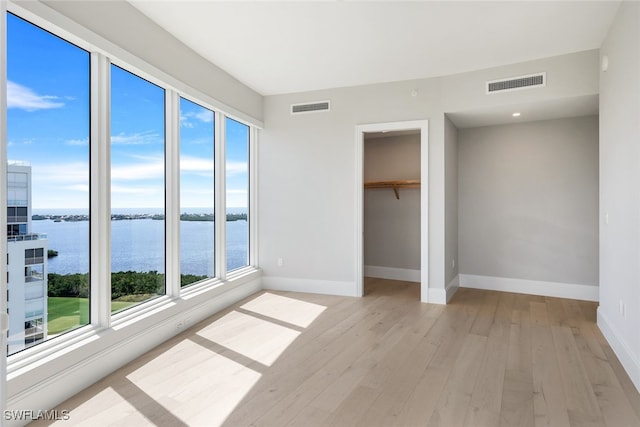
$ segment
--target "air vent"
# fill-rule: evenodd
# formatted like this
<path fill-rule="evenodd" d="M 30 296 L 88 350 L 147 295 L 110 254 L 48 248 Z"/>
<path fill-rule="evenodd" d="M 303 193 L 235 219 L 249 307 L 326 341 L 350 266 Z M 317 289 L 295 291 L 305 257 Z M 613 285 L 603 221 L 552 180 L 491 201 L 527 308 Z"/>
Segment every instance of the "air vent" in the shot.
<path fill-rule="evenodd" d="M 491 94 L 495 93 L 533 88 L 546 86 L 546 73 L 539 73 L 535 74 L 492 81 L 486 82 L 486 93 Z"/>
<path fill-rule="evenodd" d="M 302 114 L 307 113 L 326 112 L 330 110 L 330 101 L 321 101 L 317 102 L 297 104 L 291 104 L 291 114 Z"/>

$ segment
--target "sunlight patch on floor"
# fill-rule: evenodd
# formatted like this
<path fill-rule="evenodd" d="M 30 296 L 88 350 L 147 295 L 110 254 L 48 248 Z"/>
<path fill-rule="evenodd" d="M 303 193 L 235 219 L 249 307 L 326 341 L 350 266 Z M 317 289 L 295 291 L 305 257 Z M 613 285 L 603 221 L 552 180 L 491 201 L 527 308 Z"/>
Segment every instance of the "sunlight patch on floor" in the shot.
<path fill-rule="evenodd" d="M 306 328 L 327 308 L 320 305 L 266 292 L 265 293 L 241 306 L 241 308 L 250 311 L 301 327 Z"/>
<path fill-rule="evenodd" d="M 186 339 L 127 376 L 127 378 L 152 399 L 168 411 L 167 415 L 182 420 L 188 425 L 220 425 L 242 400 L 260 378 L 261 374 L 245 366 L 189 340 Z M 171 375 L 167 374 L 166 366 L 171 366 Z"/>
<path fill-rule="evenodd" d="M 260 294 L 238 308 L 225 314 L 198 330 L 188 332 L 180 339 L 144 356 L 112 377 L 108 388 L 100 389 L 87 400 L 72 409 L 70 421 L 59 421 L 68 425 L 94 426 L 106 424 L 124 426 L 168 425 L 183 426 L 198 425 L 221 426 L 258 383 L 264 374 L 301 334 L 301 329 L 306 328 L 326 310 L 324 306 L 266 292 Z"/>
<path fill-rule="evenodd" d="M 266 366 L 271 366 L 277 359 L 300 334 L 298 331 L 243 313 L 232 311 L 196 333 L 197 335 L 223 346 Z"/>
<path fill-rule="evenodd" d="M 100 425 L 111 424 L 125 426 L 154 426 L 155 424 L 150 421 L 141 413 L 125 398 L 118 393 L 113 388 L 109 387 L 104 389 L 82 404 L 74 409 L 69 415 L 69 419 L 56 421 L 51 425 L 60 426 L 67 426 L 71 425 L 83 427 L 94 427 Z M 95 411 L 96 407 L 102 407 L 103 411 Z"/>

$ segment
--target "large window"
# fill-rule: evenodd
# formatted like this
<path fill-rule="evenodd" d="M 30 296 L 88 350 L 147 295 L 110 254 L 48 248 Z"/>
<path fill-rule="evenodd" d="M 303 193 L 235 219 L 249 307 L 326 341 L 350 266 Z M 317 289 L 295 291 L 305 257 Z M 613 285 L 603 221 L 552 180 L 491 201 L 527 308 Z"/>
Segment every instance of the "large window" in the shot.
<path fill-rule="evenodd" d="M 111 223 L 111 285 L 112 311 L 118 311 L 165 293 L 165 187 L 164 183 L 165 167 L 164 153 L 165 147 L 165 93 L 163 89 L 117 66 L 111 66 L 111 204 L 112 208 Z"/>
<path fill-rule="evenodd" d="M 180 258 L 181 286 L 186 286 L 215 276 L 215 208 L 214 153 L 215 149 L 214 124 L 214 112 L 181 97 L 180 102 Z"/>
<path fill-rule="evenodd" d="M 7 14 L 7 153 L 9 161 L 7 168 L 7 217 L 9 289 L 8 311 L 10 316 L 9 355 L 89 322 L 89 87 L 89 53 L 14 15 Z"/>
<path fill-rule="evenodd" d="M 21 351 L 58 336 L 63 344 L 116 324 L 127 324 L 143 313 L 161 318 L 163 310 L 185 295 L 204 299 L 210 288 L 227 283 L 226 272 L 250 265 L 249 205 L 251 125 L 227 117 L 216 101 L 168 75 L 130 57 L 128 53 L 92 34 L 87 41 L 65 32 L 68 41 L 57 36 L 58 28 L 31 14 L 41 28 L 13 14 L 7 13 L 7 137 L 6 194 L 6 224 L 0 224 L 7 232 L 7 294 L 9 318 L 8 351 L 17 365 L 31 362 L 36 350 Z M 20 13 L 32 13 L 16 5 L 9 5 Z M 243 280 L 238 272 L 230 280 Z M 53 343 L 43 348 L 58 348 Z M 117 54 L 105 53 L 112 48 Z"/>
<path fill-rule="evenodd" d="M 250 137 L 249 126 L 226 117 L 225 147 L 226 159 L 226 236 L 227 270 L 234 270 L 249 265 L 249 225 L 248 221 L 249 209 L 249 145 Z"/>

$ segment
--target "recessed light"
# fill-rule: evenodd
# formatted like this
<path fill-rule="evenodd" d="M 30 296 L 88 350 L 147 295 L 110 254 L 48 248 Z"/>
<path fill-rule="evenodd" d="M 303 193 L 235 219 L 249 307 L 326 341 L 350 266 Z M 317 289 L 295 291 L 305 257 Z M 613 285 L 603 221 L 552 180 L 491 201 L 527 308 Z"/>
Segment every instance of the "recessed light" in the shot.
<path fill-rule="evenodd" d="M 521 114 L 522 113 L 516 112 L 511 115 L 514 117 L 519 117 Z"/>

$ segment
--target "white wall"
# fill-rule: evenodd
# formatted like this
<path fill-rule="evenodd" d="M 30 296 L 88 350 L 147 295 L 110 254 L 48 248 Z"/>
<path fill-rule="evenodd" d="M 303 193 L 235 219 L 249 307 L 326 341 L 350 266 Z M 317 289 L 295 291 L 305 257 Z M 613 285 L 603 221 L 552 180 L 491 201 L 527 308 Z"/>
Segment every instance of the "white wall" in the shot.
<path fill-rule="evenodd" d="M 522 99 L 530 102 L 598 94 L 597 51 L 588 51 L 574 54 L 446 77 L 264 97 L 264 125 L 259 146 L 260 167 L 259 186 L 260 255 L 264 286 L 271 288 L 356 295 L 356 268 L 355 173 L 355 125 L 410 120 L 429 120 L 429 200 L 429 288 L 444 290 L 448 272 L 446 267 L 445 218 L 456 218 L 455 208 L 445 205 L 445 113 L 465 110 L 482 104 L 488 107 L 512 104 Z M 545 88 L 485 96 L 485 80 L 522 75 L 546 70 L 549 84 Z M 317 114 L 290 115 L 290 104 L 331 99 L 331 111 Z M 279 268 L 276 260 L 281 257 L 285 264 Z M 414 89 L 419 95 L 412 96 Z"/>
<path fill-rule="evenodd" d="M 595 287 L 598 283 L 598 116 L 583 117 L 466 129 L 459 131 L 459 246 L 461 274 L 526 280 Z"/>
<path fill-rule="evenodd" d="M 445 257 L 444 261 L 445 283 L 448 288 L 447 293 L 447 300 L 452 296 L 458 285 L 459 259 L 458 237 L 459 233 L 458 213 L 459 209 L 458 194 L 459 190 L 458 173 L 458 138 L 458 130 L 447 116 L 445 119 L 445 204 L 447 214 L 445 220 Z"/>
<path fill-rule="evenodd" d="M 400 279 L 420 282 L 420 188 L 399 189 L 399 200 L 391 189 L 369 189 L 364 192 L 364 259 L 366 276 Z M 364 148 L 364 181 L 410 180 L 420 180 L 420 134 L 370 138 L 365 137 Z"/>
<path fill-rule="evenodd" d="M 598 313 L 598 324 L 638 389 L 640 388 L 640 157 L 640 2 L 622 2 L 617 16 L 601 49 L 601 57 L 608 57 L 608 70 L 600 73 L 600 303 Z"/>

